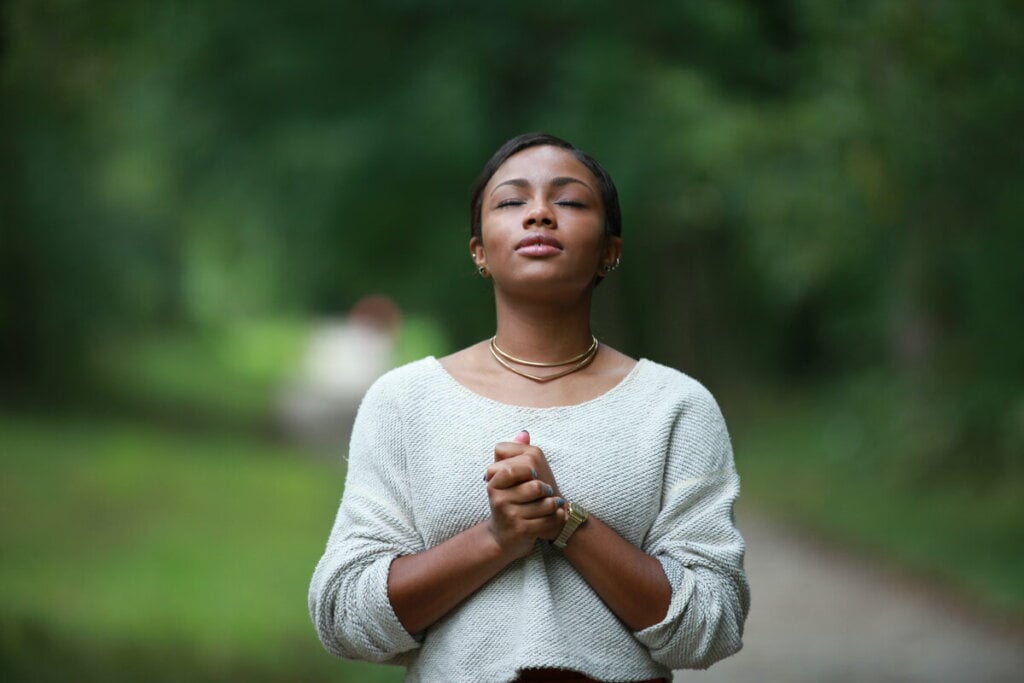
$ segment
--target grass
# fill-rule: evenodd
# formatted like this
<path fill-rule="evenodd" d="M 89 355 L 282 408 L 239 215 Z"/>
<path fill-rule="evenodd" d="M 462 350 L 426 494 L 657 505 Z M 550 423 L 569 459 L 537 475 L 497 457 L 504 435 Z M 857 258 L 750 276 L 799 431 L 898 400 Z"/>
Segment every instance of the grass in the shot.
<path fill-rule="evenodd" d="M 0 415 L 0 461 L 2 468 L 0 530 L 0 648 L 3 680 L 212 680 L 399 681 L 401 669 L 341 662 L 324 653 L 316 639 L 306 610 L 306 592 L 312 569 L 322 550 L 340 495 L 342 473 L 336 465 L 306 457 L 301 452 L 238 436 L 190 435 L 135 423 Z"/>
<path fill-rule="evenodd" d="M 340 661 L 327 654 L 318 643 L 305 606 L 308 583 L 335 514 L 343 482 L 340 447 L 328 463 L 321 452 L 305 452 L 270 440 L 277 389 L 297 371 L 312 326 L 307 320 L 238 320 L 217 330 L 164 332 L 116 341 L 96 349 L 93 365 L 96 400 L 86 408 L 89 416 L 0 414 L 0 680 L 66 681 L 365 681 L 369 683 L 401 680 L 400 668 Z M 396 357 L 401 362 L 444 350 L 445 341 L 431 321 L 410 317 L 397 341 Z"/>

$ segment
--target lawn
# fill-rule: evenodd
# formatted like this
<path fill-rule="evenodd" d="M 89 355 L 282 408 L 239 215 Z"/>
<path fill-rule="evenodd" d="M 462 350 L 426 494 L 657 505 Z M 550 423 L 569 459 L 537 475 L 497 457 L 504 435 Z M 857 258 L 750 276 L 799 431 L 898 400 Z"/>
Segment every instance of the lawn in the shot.
<path fill-rule="evenodd" d="M 307 582 L 325 541 L 341 491 L 340 451 L 335 463 L 255 438 L 174 432 L 140 423 L 26 416 L 0 415 L 0 502 L 0 545 L 0 643 L 2 680 L 286 681 L 393 681 L 401 679 L 401 669 L 342 662 L 325 653 L 316 640 L 306 608 Z"/>

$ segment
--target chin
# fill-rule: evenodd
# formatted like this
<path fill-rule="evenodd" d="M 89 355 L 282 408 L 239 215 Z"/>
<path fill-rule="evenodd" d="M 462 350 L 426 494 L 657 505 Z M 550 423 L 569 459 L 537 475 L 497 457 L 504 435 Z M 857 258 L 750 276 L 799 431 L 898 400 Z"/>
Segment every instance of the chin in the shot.
<path fill-rule="evenodd" d="M 577 300 L 583 297 L 589 297 L 593 290 L 593 281 L 553 276 L 552 274 L 542 274 L 536 273 L 519 277 L 511 282 L 504 282 L 496 288 L 516 297 L 527 297 L 537 300 L 548 300 L 554 303 L 563 303 Z"/>

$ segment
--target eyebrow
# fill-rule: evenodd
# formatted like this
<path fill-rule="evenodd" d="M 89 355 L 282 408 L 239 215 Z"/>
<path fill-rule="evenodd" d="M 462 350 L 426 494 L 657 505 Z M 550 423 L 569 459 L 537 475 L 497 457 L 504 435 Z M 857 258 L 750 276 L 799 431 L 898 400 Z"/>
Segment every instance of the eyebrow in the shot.
<path fill-rule="evenodd" d="M 576 178 L 570 177 L 556 177 L 551 180 L 550 184 L 555 187 L 562 187 L 566 185 L 576 183 L 584 186 L 593 193 L 595 191 L 588 184 Z M 502 182 L 495 186 L 491 193 L 492 196 L 497 189 L 505 185 L 511 185 L 522 188 L 529 187 L 530 182 L 523 178 L 514 178 Z"/>

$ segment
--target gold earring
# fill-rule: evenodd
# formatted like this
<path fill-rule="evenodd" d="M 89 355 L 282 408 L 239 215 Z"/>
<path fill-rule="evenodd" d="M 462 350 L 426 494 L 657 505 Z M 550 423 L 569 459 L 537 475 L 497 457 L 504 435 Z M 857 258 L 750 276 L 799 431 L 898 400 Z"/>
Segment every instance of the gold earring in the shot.
<path fill-rule="evenodd" d="M 480 265 L 477 267 L 477 271 L 480 276 L 485 278 L 489 276 L 489 272 L 484 265 Z"/>

